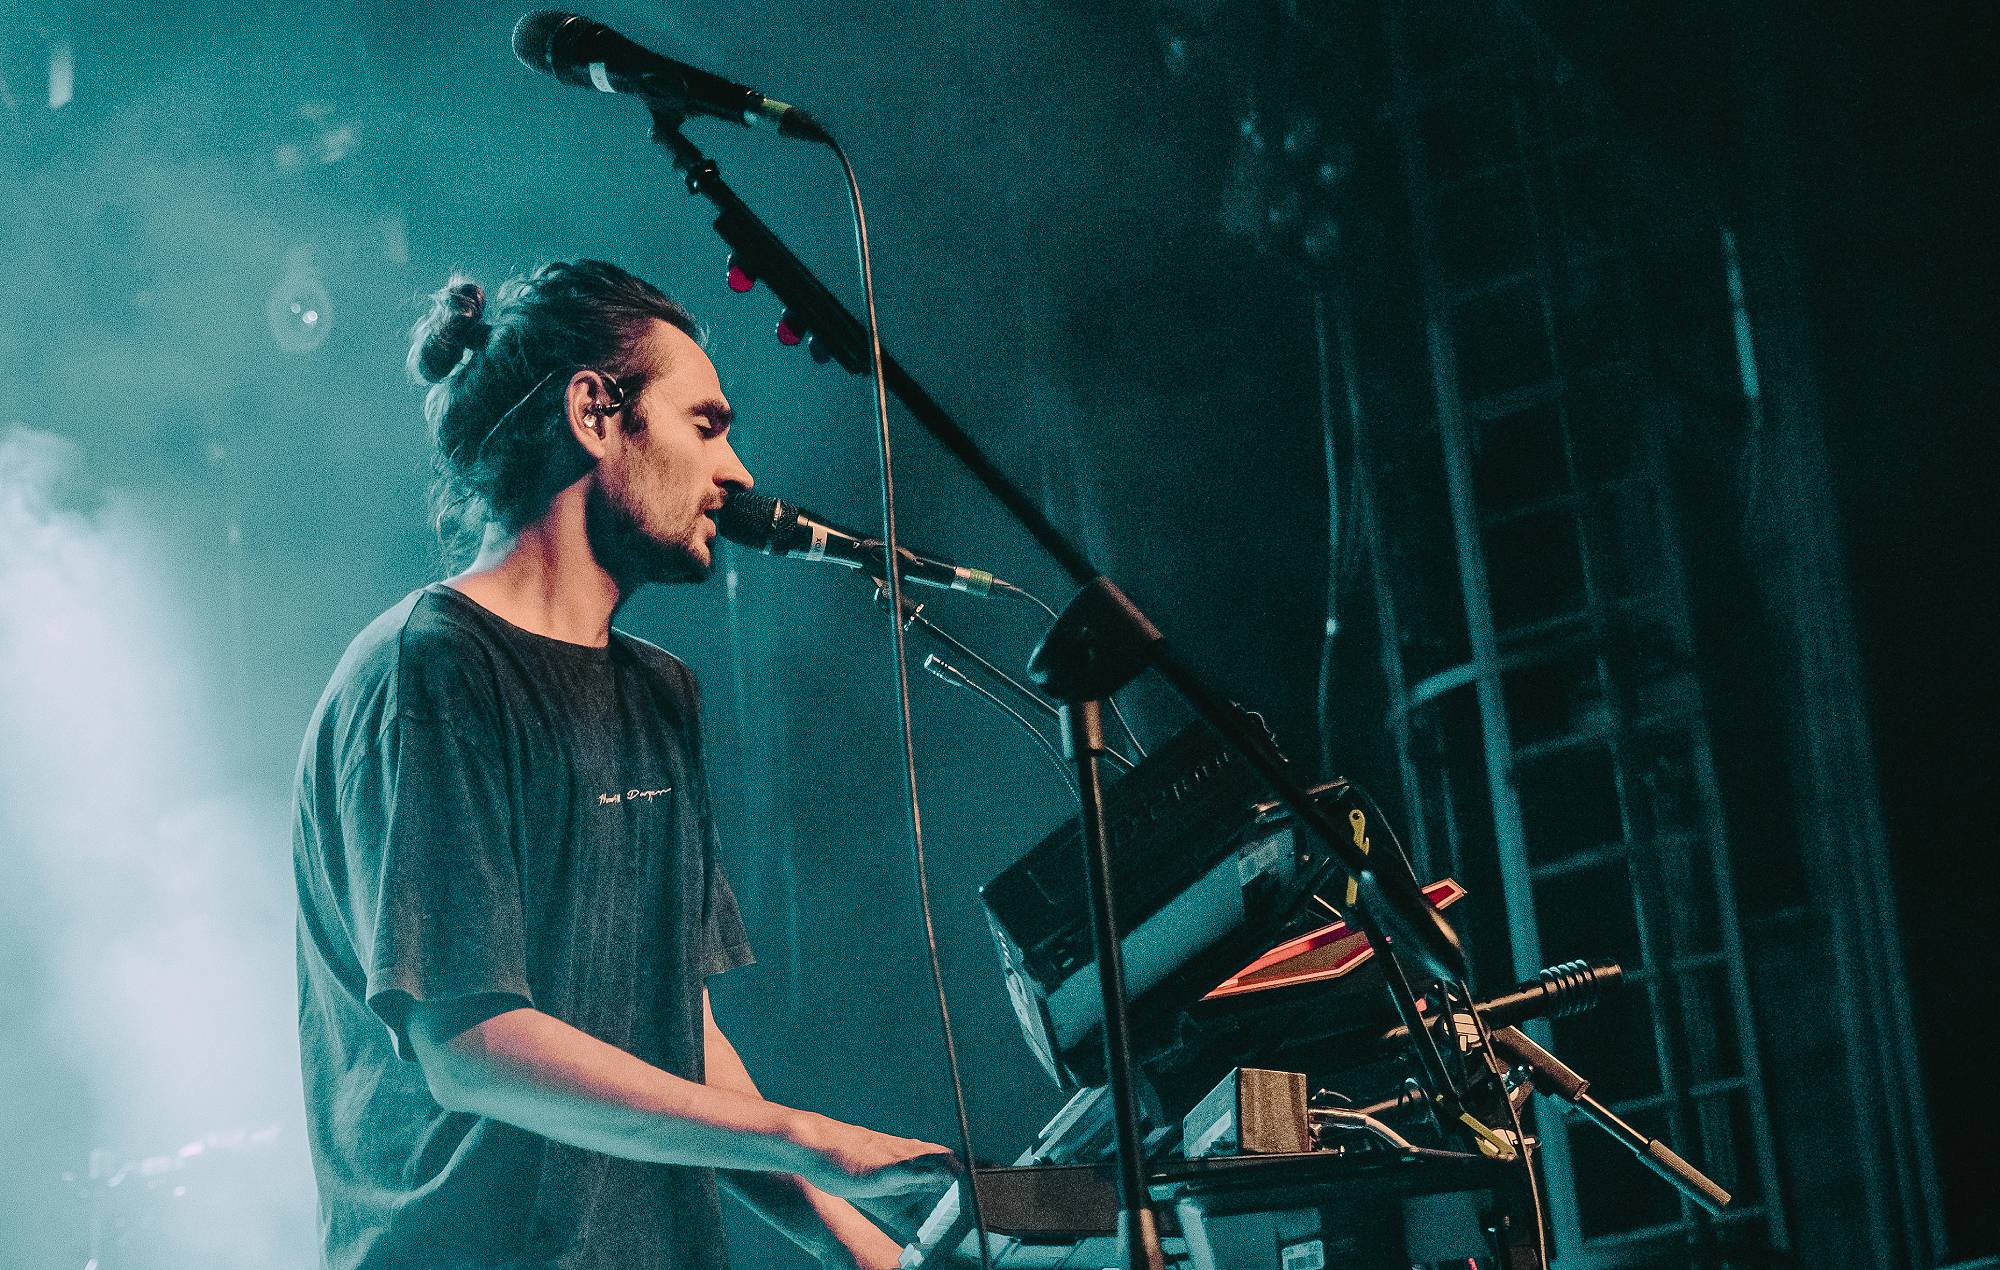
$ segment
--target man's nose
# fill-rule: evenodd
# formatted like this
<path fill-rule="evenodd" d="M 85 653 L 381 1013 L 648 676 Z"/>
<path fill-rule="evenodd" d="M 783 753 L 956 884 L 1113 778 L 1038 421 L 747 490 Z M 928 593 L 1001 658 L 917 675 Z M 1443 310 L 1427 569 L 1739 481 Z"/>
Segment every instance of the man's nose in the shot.
<path fill-rule="evenodd" d="M 724 441 L 725 460 L 718 471 L 717 483 L 737 491 L 746 491 L 753 487 L 754 479 L 731 445 Z"/>

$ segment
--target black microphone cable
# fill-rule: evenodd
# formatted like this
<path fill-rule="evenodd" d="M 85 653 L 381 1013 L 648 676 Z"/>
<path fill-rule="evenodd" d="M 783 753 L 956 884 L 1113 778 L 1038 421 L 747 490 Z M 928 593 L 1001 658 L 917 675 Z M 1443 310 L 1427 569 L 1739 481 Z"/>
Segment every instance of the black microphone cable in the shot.
<path fill-rule="evenodd" d="M 822 129 L 822 137 L 841 164 L 851 200 L 868 333 L 870 378 L 875 400 L 884 533 L 886 587 L 894 656 L 912 847 L 926 947 L 936 995 L 964 1161 L 961 1189 L 962 1210 L 969 1205 L 982 1270 L 993 1270 L 984 1215 L 979 1202 L 976 1165 L 967 1102 L 937 938 L 919 796 L 902 588 L 900 544 L 897 533 L 892 440 L 870 248 L 862 197 L 854 167 L 839 140 Z"/>
<path fill-rule="evenodd" d="M 1081 799 L 1075 776 L 1057 744 L 1018 709 L 1001 698 L 998 694 L 935 654 L 930 654 L 922 666 L 936 678 L 968 690 L 1013 720 L 1032 736 L 1040 753 L 1049 758 L 1061 775 L 1073 799 Z"/>
<path fill-rule="evenodd" d="M 1507 1107 L 1516 1152 L 1524 1170 L 1534 1225 L 1536 1252 L 1542 1266 L 1547 1267 L 1547 1226 L 1544 1204 L 1532 1154 L 1529 1150 L 1519 1109 L 1507 1091 L 1504 1072 L 1498 1074 L 1501 1096 Z M 1482 1049 L 1489 1059 L 1494 1055 L 1489 1026 L 1477 1007 L 1478 998 L 1467 981 L 1441 986 L 1444 995 L 1443 1008 L 1436 1012 L 1446 1029 L 1450 1030 L 1453 1011 L 1449 993 L 1454 990 L 1461 994 L 1475 1025 Z M 1378 804 L 1365 788 L 1350 782 L 1350 787 L 1374 818 L 1375 826 L 1414 880 L 1416 876 L 1413 860 L 1400 838 L 1382 815 Z"/>
<path fill-rule="evenodd" d="M 892 448 L 884 364 L 863 200 L 853 165 L 839 141 L 804 114 L 746 88 L 651 53 L 609 30 L 572 14 L 540 11 L 526 15 L 515 26 L 512 42 L 517 60 L 567 83 L 581 84 L 581 57 L 557 57 L 556 44 L 566 35 L 598 41 L 594 51 L 607 56 L 589 63 L 588 83 L 603 92 L 629 92 L 652 100 L 657 134 L 664 110 L 677 121 L 689 113 L 711 114 L 745 124 L 754 116 L 776 119 L 782 132 L 824 143 L 840 161 L 852 204 L 869 344 L 869 374 L 875 397 L 883 507 L 885 564 L 912 843 L 926 943 L 938 1004 L 965 1165 L 963 1197 L 970 1203 L 983 1268 L 991 1270 L 984 1216 L 978 1204 L 975 1157 L 963 1081 L 939 954 L 922 827 L 903 615 L 901 556 L 896 524 Z"/>
<path fill-rule="evenodd" d="M 1526 1179 L 1534 1225 L 1535 1245 L 1539 1266 L 1548 1266 L 1547 1220 L 1533 1154 L 1528 1147 L 1520 1111 L 1506 1086 L 1505 1070 L 1495 1073 L 1500 1085 L 1500 1095 L 1508 1110 L 1511 1127 Z M 1493 1046 L 1490 1028 L 1477 1006 L 1477 998 L 1465 982 L 1455 986 L 1464 996 L 1466 1007 L 1474 1021 L 1480 1043 L 1489 1063 L 1498 1055 Z M 1447 1002 L 1446 1014 L 1451 1013 Z"/>
<path fill-rule="evenodd" d="M 1534 1226 L 1536 1252 L 1542 1266 L 1547 1266 L 1547 1224 L 1544 1202 L 1531 1153 L 1528 1148 L 1520 1111 L 1507 1091 L 1504 1072 L 1498 1074 L 1502 1099 L 1506 1104 L 1515 1147 L 1525 1173 Z M 1477 1007 L 1478 999 L 1469 982 L 1460 981 L 1440 988 L 1444 996 L 1443 1008 L 1436 1012 L 1448 1033 L 1452 1026 L 1451 990 L 1461 994 L 1474 1022 L 1482 1049 L 1489 1061 L 1494 1054 L 1489 1026 Z M 1407 849 L 1381 812 L 1379 805 L 1363 786 L 1349 781 L 1349 787 L 1373 818 L 1375 832 L 1384 838 L 1404 869 L 1416 878 L 1414 863 Z"/>

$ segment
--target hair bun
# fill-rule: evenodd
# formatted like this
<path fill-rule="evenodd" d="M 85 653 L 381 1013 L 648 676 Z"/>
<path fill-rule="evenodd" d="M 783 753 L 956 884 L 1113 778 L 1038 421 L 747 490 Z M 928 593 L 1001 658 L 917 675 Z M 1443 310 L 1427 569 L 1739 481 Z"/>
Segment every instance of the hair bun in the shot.
<path fill-rule="evenodd" d="M 478 284 L 462 277 L 457 277 L 433 296 L 431 309 L 413 331 L 413 346 L 410 359 L 412 371 L 425 382 L 437 383 L 451 375 L 464 360 L 468 350 L 476 351 L 485 347 L 491 332 L 491 326 L 483 320 L 484 292 Z"/>

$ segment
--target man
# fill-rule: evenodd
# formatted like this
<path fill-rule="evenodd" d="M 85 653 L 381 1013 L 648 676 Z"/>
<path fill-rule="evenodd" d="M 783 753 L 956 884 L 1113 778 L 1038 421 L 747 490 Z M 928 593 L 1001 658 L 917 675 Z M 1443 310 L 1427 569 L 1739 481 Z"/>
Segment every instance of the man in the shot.
<path fill-rule="evenodd" d="M 617 607 L 645 582 L 702 579 L 711 569 L 716 509 L 752 479 L 730 444 L 731 411 L 685 310 L 623 269 L 588 261 L 546 267 L 501 289 L 491 323 L 479 287 L 457 280 L 413 333 L 412 370 L 435 383 L 425 405 L 436 445 L 441 515 L 479 528 L 478 555 L 464 572 L 412 594 L 365 629 L 345 654 L 309 726 L 299 773 L 296 829 L 302 1066 L 329 1270 L 474 1266 L 638 1270 L 724 1267 L 716 1178 L 830 1266 L 891 1267 L 899 1248 L 847 1202 L 940 1187 L 952 1162 L 944 1150 L 765 1101 L 711 1012 L 704 978 L 750 960 L 747 942 L 715 850 L 692 675 L 678 660 L 610 626 Z"/>

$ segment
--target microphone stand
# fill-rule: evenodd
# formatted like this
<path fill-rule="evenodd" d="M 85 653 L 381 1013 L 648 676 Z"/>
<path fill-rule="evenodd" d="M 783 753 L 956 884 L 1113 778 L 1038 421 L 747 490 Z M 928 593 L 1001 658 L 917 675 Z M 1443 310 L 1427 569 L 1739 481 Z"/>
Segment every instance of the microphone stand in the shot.
<path fill-rule="evenodd" d="M 1135 1084 L 1136 1063 L 1131 1048 L 1121 941 L 1112 886 L 1112 865 L 1098 761 L 1105 750 L 1101 702 L 1137 673 L 1130 658 L 1106 658 L 1106 647 L 1088 622 L 1072 618 L 1079 610 L 1073 603 L 1033 654 L 1029 671 L 1043 689 L 1062 702 L 1066 750 L 1076 769 L 1092 932 L 1103 1011 L 1103 1041 L 1112 1102 L 1121 1207 L 1120 1230 L 1132 1270 L 1164 1270 L 1164 1257 L 1144 1175 L 1143 1144 Z"/>
<path fill-rule="evenodd" d="M 1567 1102 L 1631 1152 L 1650 1169 L 1707 1212 L 1719 1215 L 1732 1199 L 1730 1193 L 1678 1155 L 1663 1142 L 1628 1124 L 1587 1092 L 1591 1083 L 1515 1026 L 1509 1025 L 1491 1031 L 1491 1044 L 1515 1065 L 1526 1068 L 1537 1092 Z"/>
<path fill-rule="evenodd" d="M 975 667 L 987 677 L 1004 688 L 1018 701 L 1054 721 L 1061 722 L 1061 709 L 1034 692 L 926 616 L 924 603 L 913 599 L 906 593 L 903 599 L 903 618 L 907 629 L 918 630 L 952 654 Z M 1128 757 L 1114 748 L 1108 748 L 1104 755 L 1124 770 L 1129 771 L 1135 766 Z M 889 603 L 888 591 L 882 580 L 871 575 L 877 602 L 885 606 Z"/>
<path fill-rule="evenodd" d="M 1457 1092 L 1431 1045 L 1397 954 L 1411 955 L 1434 981 L 1463 982 L 1469 978 L 1464 952 L 1449 922 L 1427 903 L 1407 868 L 1378 869 L 1318 805 L 1286 759 L 1245 713 L 1212 688 L 1172 649 L 1158 629 L 994 463 L 886 349 L 881 356 L 884 382 L 917 421 L 979 481 L 1080 588 L 1030 662 L 1031 675 L 1063 708 L 1082 798 L 1095 949 L 1105 1010 L 1105 1041 L 1118 1133 L 1120 1187 L 1128 1252 L 1134 1270 L 1157 1270 L 1163 1263 L 1143 1175 L 1119 941 L 1116 932 L 1097 756 L 1105 751 L 1100 701 L 1147 669 L 1156 670 L 1212 729 L 1263 777 L 1299 824 L 1356 883 L 1360 902 L 1350 906 L 1352 920 L 1381 960 L 1398 1014 L 1411 1031 L 1433 1098 L 1456 1115 Z M 780 326 L 819 359 L 836 360 L 852 374 L 867 374 L 870 362 L 866 329 L 723 180 L 716 164 L 681 133 L 684 116 L 658 101 L 651 103 L 651 140 L 668 150 L 690 193 L 706 199 L 718 212 L 712 226 L 731 250 L 731 281 L 764 282 L 786 307 Z"/>

